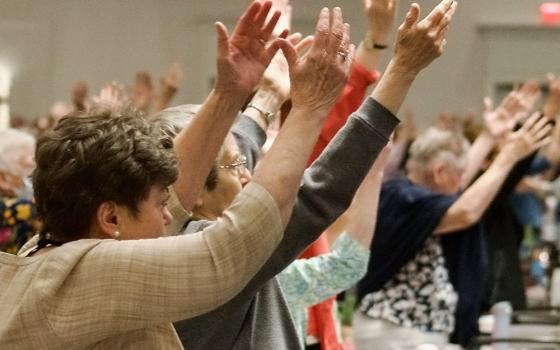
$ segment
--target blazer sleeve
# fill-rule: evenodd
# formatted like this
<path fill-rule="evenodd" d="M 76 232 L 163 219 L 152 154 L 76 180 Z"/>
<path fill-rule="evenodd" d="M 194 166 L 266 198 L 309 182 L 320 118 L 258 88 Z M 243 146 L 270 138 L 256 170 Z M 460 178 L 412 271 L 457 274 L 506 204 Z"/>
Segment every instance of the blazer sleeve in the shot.
<path fill-rule="evenodd" d="M 79 337 L 94 334 L 98 337 L 109 336 L 114 333 L 190 318 L 212 310 L 225 303 L 237 294 L 264 264 L 282 237 L 283 228 L 279 212 L 275 202 L 268 192 L 258 184 L 250 183 L 240 194 L 220 219 L 199 233 L 154 239 L 123 241 L 103 240 L 77 259 L 72 256 L 72 246 L 57 248 L 67 250 L 61 259 L 53 259 L 43 273 L 50 274 L 69 272 L 58 288 L 50 289 L 49 303 L 44 305 L 50 324 L 63 339 L 67 334 Z M 76 264 L 72 267 L 65 266 L 66 262 Z"/>

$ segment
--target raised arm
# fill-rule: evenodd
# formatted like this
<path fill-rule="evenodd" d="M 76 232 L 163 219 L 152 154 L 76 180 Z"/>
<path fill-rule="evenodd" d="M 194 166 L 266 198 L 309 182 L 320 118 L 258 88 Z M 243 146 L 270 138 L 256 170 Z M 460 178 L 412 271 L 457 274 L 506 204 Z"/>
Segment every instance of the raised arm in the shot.
<path fill-rule="evenodd" d="M 475 140 L 472 146 L 469 150 L 468 156 L 467 167 L 462 176 L 462 185 L 464 189 L 471 183 L 478 173 L 487 157 L 497 144 L 497 141 L 505 138 L 512 130 L 517 122 L 525 118 L 528 111 L 525 104 L 529 96 L 525 98 L 524 88 L 519 91 L 514 89 L 503 99 L 498 107 L 494 109 L 492 100 L 489 96 L 484 98 L 484 110 L 483 114 L 484 128 Z M 529 94 L 533 97 L 533 92 Z"/>
<path fill-rule="evenodd" d="M 173 98 L 176 94 L 180 87 L 183 79 L 183 72 L 179 63 L 174 61 L 169 67 L 164 77 L 160 81 L 160 89 L 158 94 L 155 99 L 155 108 L 151 113 L 156 113 L 161 111 L 165 109 L 169 104 Z"/>
<path fill-rule="evenodd" d="M 394 24 L 395 16 L 398 6 L 399 0 L 362 0 L 364 11 L 367 17 L 368 23 L 368 28 L 365 36 L 358 46 L 356 53 L 356 61 L 370 70 L 376 69 L 381 58 L 383 51 L 389 47 L 388 41 Z"/>
<path fill-rule="evenodd" d="M 539 113 L 534 113 L 525 123 L 521 129 L 509 136 L 508 140 L 496 158 L 486 172 L 469 187 L 451 206 L 447 211 L 434 231 L 435 234 L 445 234 L 458 231 L 469 227 L 478 222 L 500 189 L 503 183 L 516 163 L 550 142 L 550 135 L 551 127 L 546 117 L 541 118 Z"/>
<path fill-rule="evenodd" d="M 175 139 L 175 148 L 179 162 L 179 178 L 173 186 L 182 205 L 186 210 L 191 210 L 203 187 L 208 174 L 225 137 L 243 104 L 256 86 L 269 63 L 276 52 L 281 39 L 277 39 L 267 43 L 279 17 L 279 12 L 274 13 L 270 20 L 265 21 L 272 5 L 270 1 L 266 1 L 262 4 L 258 2 L 252 3 L 239 21 L 230 38 L 223 23 L 217 22 L 218 41 L 217 78 L 214 88 L 189 126 L 180 132 Z"/>
<path fill-rule="evenodd" d="M 272 257 L 245 290 L 249 293 L 283 269 L 295 258 L 347 209 L 357 189 L 379 154 L 389 140 L 391 134 L 398 123 L 398 119 L 385 106 L 369 97 L 359 109 L 348 120 L 344 127 L 337 134 L 317 160 L 306 171 L 298 195 L 294 211 L 286 229 L 284 239 Z M 407 39 L 398 41 L 395 59 L 403 66 L 399 69 L 394 69 L 391 74 L 382 77 L 385 83 L 377 86 L 376 90 L 400 86 L 408 91 L 408 87 L 400 81 L 405 78 L 399 74 L 401 73 L 410 78 L 410 72 L 418 72 L 439 56 L 440 50 L 428 50 L 429 54 L 419 54 L 427 48 L 434 45 L 434 38 L 430 38 L 428 30 L 412 32 Z M 379 90 L 377 95 L 383 98 L 389 94 Z M 392 108 L 396 111 L 400 107 L 392 103 Z M 410 85 L 414 79 L 406 80 Z M 401 94 L 399 90 L 394 94 Z"/>
<path fill-rule="evenodd" d="M 357 282 L 366 273 L 369 256 L 369 249 L 375 228 L 379 198 L 383 175 L 383 169 L 386 163 L 389 152 L 387 147 L 380 155 L 358 189 L 349 208 L 341 217 L 342 221 L 343 235 L 336 240 L 331 253 L 325 254 L 308 259 L 299 259 L 295 261 L 279 274 L 279 280 L 291 309 L 309 307 L 349 288 Z"/>
<path fill-rule="evenodd" d="M 444 0 L 425 18 L 418 22 L 420 14 L 420 6 L 413 2 L 404 21 L 398 29 L 397 41 L 394 56 L 386 70 L 384 75 L 373 92 L 371 96 L 391 112 L 396 114 L 416 76 L 436 58 L 442 54 L 446 41 L 445 36 L 457 5 L 454 0 Z"/>
<path fill-rule="evenodd" d="M 64 327 L 78 327 L 80 337 L 97 336 L 101 333 L 108 337 L 116 332 L 131 331 L 168 322 L 191 318 L 216 308 L 236 295 L 262 265 L 281 238 L 283 229 L 275 202 L 267 191 L 255 183 L 247 185 L 221 218 L 201 232 L 195 234 L 153 239 L 120 241 L 105 240 L 94 246 L 83 255 L 63 284 L 56 291 L 57 297 L 50 303 L 42 307 L 49 320 L 58 327 L 55 331 L 68 342 L 75 341 L 65 337 L 79 334 L 75 332 L 67 332 Z M 95 310 L 98 323 L 92 326 L 90 313 L 83 310 Z M 60 321 L 69 315 L 74 315 L 72 324 Z M 108 272 L 97 278 L 92 279 L 91 275 L 101 271 Z M 46 263 L 56 265 L 60 263 L 56 257 Z M 103 290 L 103 302 L 99 302 L 99 290 Z M 95 307 L 88 307 L 87 302 L 95 303 Z M 45 274 L 51 269 L 45 268 Z"/>
<path fill-rule="evenodd" d="M 306 162 L 319 134 L 322 123 L 336 100 L 347 78 L 354 52 L 354 46 L 350 44 L 349 25 L 343 23 L 341 8 L 334 8 L 331 16 L 328 9 L 324 8 L 320 13 L 316 29 L 314 42 L 309 52 L 301 58 L 295 49 L 285 41 L 282 47 L 290 68 L 292 109 L 274 144 L 255 170 L 253 180 L 269 190 L 272 195 L 278 202 L 285 223 L 287 223 L 291 213 Z"/>

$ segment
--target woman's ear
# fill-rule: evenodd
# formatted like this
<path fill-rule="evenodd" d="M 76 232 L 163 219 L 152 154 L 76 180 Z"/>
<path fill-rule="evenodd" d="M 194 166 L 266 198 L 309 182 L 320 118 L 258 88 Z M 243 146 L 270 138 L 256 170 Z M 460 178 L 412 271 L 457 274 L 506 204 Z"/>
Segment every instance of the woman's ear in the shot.
<path fill-rule="evenodd" d="M 106 237 L 115 238 L 119 235 L 118 225 L 119 221 L 117 205 L 113 202 L 104 202 L 98 207 L 96 215 L 97 224 L 100 229 L 102 235 Z"/>

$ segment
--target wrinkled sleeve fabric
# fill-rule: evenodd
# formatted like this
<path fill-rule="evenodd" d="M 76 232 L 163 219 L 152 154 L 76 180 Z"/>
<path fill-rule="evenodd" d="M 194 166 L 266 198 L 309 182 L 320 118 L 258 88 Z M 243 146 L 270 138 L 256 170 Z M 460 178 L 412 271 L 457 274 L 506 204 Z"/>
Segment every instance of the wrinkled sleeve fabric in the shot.
<path fill-rule="evenodd" d="M 50 261 L 40 273 L 57 275 L 68 273 L 62 284 L 49 290 L 48 303 L 41 306 L 47 310 L 49 323 L 62 338 L 71 343 L 74 339 L 66 339 L 67 335 L 86 338 L 91 334 L 111 336 L 116 332 L 122 332 L 189 318 L 208 312 L 225 303 L 237 294 L 262 266 L 280 241 L 283 230 L 280 214 L 275 201 L 265 189 L 258 184 L 252 183 L 245 187 L 221 218 L 199 233 L 165 238 L 124 241 L 104 240 L 79 257 L 77 264 L 71 247 L 61 247 L 66 253 Z M 74 264 L 70 270 L 68 264 Z"/>
<path fill-rule="evenodd" d="M 366 67 L 359 63 L 354 61 L 350 75 L 346 84 L 339 98 L 331 111 L 324 124 L 317 142 L 312 153 L 309 163 L 316 160 L 336 134 L 344 125 L 351 114 L 358 109 L 364 100 L 368 87 L 375 83 L 379 78 L 381 74 L 377 71 L 371 71 Z"/>
<path fill-rule="evenodd" d="M 320 302 L 351 287 L 365 274 L 370 253 L 368 248 L 363 246 L 345 233 L 335 243 L 331 253 L 308 259 L 299 259 L 295 261 L 279 274 L 279 281 L 291 311 L 308 307 Z"/>

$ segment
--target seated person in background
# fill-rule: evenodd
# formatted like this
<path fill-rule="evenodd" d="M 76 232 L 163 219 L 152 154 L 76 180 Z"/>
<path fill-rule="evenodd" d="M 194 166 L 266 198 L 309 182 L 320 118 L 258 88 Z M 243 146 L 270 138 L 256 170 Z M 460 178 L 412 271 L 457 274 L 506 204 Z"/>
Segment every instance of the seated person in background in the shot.
<path fill-rule="evenodd" d="M 63 118 L 55 129 L 39 140 L 36 153 L 37 167 L 32 175 L 38 212 L 44 224 L 41 234 L 30 241 L 15 255 L 0 253 L 0 280 L 9 282 L 0 287 L 0 341 L 3 349 L 38 348 L 60 348 L 70 344 L 77 348 L 182 348 L 170 322 L 196 316 L 213 309 L 235 296 L 259 269 L 277 245 L 290 215 L 308 154 L 314 144 L 305 137 L 320 131 L 322 119 L 314 114 L 296 115 L 280 134 L 278 141 L 253 177 L 221 219 L 198 234 L 159 238 L 172 218 L 166 208 L 168 189 L 180 175 L 184 193 L 202 183 L 223 141 L 216 119 L 231 120 L 220 113 L 228 110 L 214 101 L 217 97 L 224 103 L 249 95 L 280 45 L 288 53 L 292 49 L 286 41 L 279 39 L 266 46 L 260 45 L 259 40 L 268 38 L 278 18 L 278 12 L 265 22 L 271 3 L 250 5 L 229 39 L 222 24 L 217 24 L 220 35 L 217 83 L 214 90 L 191 124 L 195 131 L 207 125 L 214 125 L 214 131 L 206 134 L 205 153 L 181 149 L 179 161 L 195 158 L 199 161 L 178 167 L 173 142 L 163 130 L 137 113 L 129 111 L 92 111 Z M 338 77 L 344 76 L 340 63 L 336 63 Z M 189 129 L 177 137 L 189 139 Z M 328 60 L 337 56 L 337 49 L 333 48 Z M 238 72 L 251 71 L 240 78 Z M 185 166 L 193 169 L 188 175 Z M 303 152 L 301 158 L 292 155 Z M 236 60 L 229 59 L 234 52 Z"/>
<path fill-rule="evenodd" d="M 294 210 L 280 246 L 259 273 L 240 294 L 221 308 L 193 319 L 174 323 L 185 348 L 193 349 L 301 349 L 296 327 L 291 319 L 288 306 L 275 276 L 285 268 L 338 217 L 346 210 L 359 185 L 371 167 L 380 150 L 384 147 L 397 122 L 394 116 L 401 104 L 416 75 L 442 53 L 441 37 L 434 38 L 425 30 L 418 30 L 421 25 L 438 32 L 450 24 L 452 1 L 444 1 L 427 16 L 431 19 L 417 23 L 419 14 L 413 10 L 407 17 L 400 30 L 393 59 L 373 93 L 351 117 L 322 154 L 306 171 Z M 309 74 L 304 77 L 292 78 L 291 93 L 293 107 L 291 113 L 298 112 L 302 103 L 301 94 L 311 92 L 327 83 Z M 314 45 L 308 54 L 299 59 L 304 68 L 310 60 L 316 60 L 331 34 L 325 29 L 338 27 L 328 25 L 329 11 L 323 10 L 320 15 Z M 324 114 L 328 113 L 337 96 L 324 106 Z M 334 9 L 333 16 L 335 23 L 339 23 L 339 9 Z M 286 58 L 293 68 L 294 57 L 286 53 Z M 287 126 L 292 116 L 288 116 L 283 128 Z M 347 59 L 342 51 L 338 60 Z M 181 190 L 180 186 L 174 186 L 177 192 Z M 204 144 L 199 135 L 198 142 Z M 268 154 L 260 162 L 266 161 Z"/>
<path fill-rule="evenodd" d="M 367 275 L 358 285 L 359 311 L 355 313 L 354 334 L 357 349 L 391 349 L 430 343 L 440 346 L 446 343 L 448 336 L 454 329 L 454 316 L 458 298 L 473 297 L 464 295 L 460 287 L 456 295 L 450 279 L 469 279 L 471 289 L 481 293 L 484 288 L 484 278 L 487 259 L 479 220 L 515 164 L 550 141 L 549 133 L 551 128 L 546 119 L 534 113 L 519 131 L 511 134 L 488 170 L 463 192 L 458 195 L 469 158 L 468 143 L 464 137 L 453 132 L 431 128 L 419 136 L 411 146 L 406 167 L 408 176 L 387 181 L 382 187 L 376 231 L 371 248 L 372 252 Z M 474 238 L 469 245 L 459 247 L 461 252 L 469 257 L 471 272 L 466 276 L 448 276 L 440 238 L 452 234 L 467 234 Z M 480 304 L 480 295 L 473 300 L 466 300 L 467 304 L 473 301 L 477 308 Z"/>
<path fill-rule="evenodd" d="M 0 130 L 0 251 L 15 254 L 24 244 L 30 238 L 36 233 L 39 228 L 33 197 L 33 191 L 29 177 L 35 165 L 33 158 L 35 147 L 35 138 L 29 134 L 15 129 Z"/>

